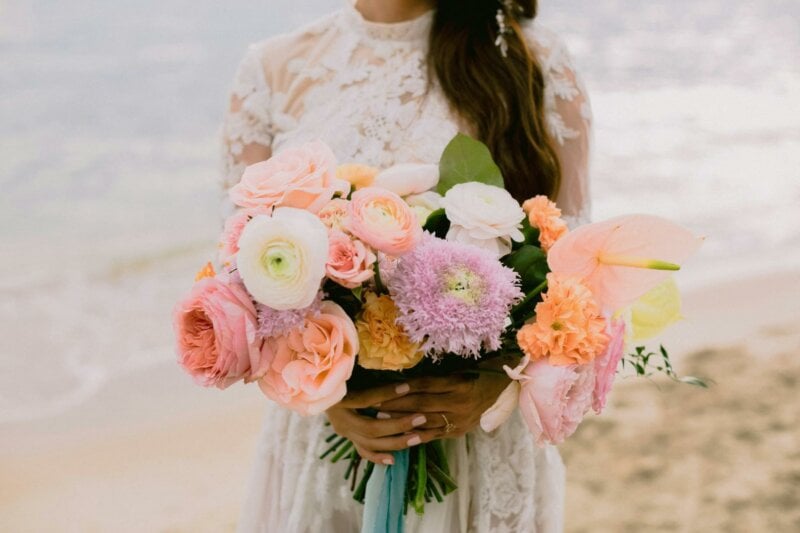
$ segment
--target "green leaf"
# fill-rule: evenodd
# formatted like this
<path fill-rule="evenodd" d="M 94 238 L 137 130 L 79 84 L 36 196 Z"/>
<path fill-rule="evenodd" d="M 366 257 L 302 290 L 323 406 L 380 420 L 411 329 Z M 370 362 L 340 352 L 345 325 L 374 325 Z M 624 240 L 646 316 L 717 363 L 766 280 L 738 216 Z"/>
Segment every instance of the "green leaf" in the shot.
<path fill-rule="evenodd" d="M 537 287 L 545 280 L 549 270 L 545 253 L 537 246 L 527 244 L 503 258 L 503 263 L 514 270 L 520 275 L 521 285 L 523 292 L 527 293 Z"/>
<path fill-rule="evenodd" d="M 450 228 L 450 222 L 447 218 L 444 209 L 437 209 L 429 215 L 423 227 L 423 229 L 439 238 L 444 239 L 446 236 Z"/>
<path fill-rule="evenodd" d="M 504 188 L 504 182 L 500 169 L 494 161 L 487 146 L 481 142 L 459 133 L 450 142 L 445 149 L 440 162 L 440 179 L 436 189 L 438 193 L 444 195 L 449 189 L 458 184 L 470 182 L 478 182 Z"/>
<path fill-rule="evenodd" d="M 709 383 L 705 380 L 692 376 L 685 376 L 677 379 L 681 383 L 699 387 L 707 389 L 709 388 Z"/>

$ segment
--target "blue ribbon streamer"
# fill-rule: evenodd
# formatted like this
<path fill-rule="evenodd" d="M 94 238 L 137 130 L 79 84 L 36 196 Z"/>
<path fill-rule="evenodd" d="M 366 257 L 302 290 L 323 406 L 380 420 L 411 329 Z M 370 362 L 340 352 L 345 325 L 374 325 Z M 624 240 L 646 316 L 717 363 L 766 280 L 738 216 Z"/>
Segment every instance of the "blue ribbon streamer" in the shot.
<path fill-rule="evenodd" d="M 394 465 L 388 466 L 376 465 L 367 485 L 361 533 L 404 533 L 405 525 L 404 505 L 409 464 L 409 449 L 394 452 Z"/>

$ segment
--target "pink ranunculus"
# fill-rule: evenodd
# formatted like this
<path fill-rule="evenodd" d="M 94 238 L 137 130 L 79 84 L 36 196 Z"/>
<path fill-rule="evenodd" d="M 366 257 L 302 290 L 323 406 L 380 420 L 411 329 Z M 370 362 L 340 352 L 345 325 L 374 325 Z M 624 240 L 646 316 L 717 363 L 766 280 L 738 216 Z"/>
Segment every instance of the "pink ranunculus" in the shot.
<path fill-rule="evenodd" d="M 508 372 L 511 378 L 521 382 L 519 406 L 524 419 L 539 446 L 547 444 L 559 444 L 573 434 L 592 405 L 592 395 L 595 383 L 594 365 L 553 366 L 545 359 L 529 362 L 527 357 L 520 366 Z"/>
<path fill-rule="evenodd" d="M 283 336 L 265 339 L 259 364 L 253 372 L 264 394 L 279 404 L 306 416 L 319 414 L 340 401 L 347 392 L 346 382 L 351 376 L 359 346 L 357 331 L 352 321 L 341 307 L 329 300 L 321 304 L 320 313 L 308 315 L 302 328 L 295 329 Z"/>
<path fill-rule="evenodd" d="M 351 217 L 348 229 L 360 239 L 377 250 L 393 256 L 401 255 L 413 249 L 422 237 L 422 229 L 410 207 L 396 194 L 388 190 L 376 187 L 369 187 L 356 191 L 351 198 Z"/>
<path fill-rule="evenodd" d="M 195 283 L 187 297 L 176 305 L 173 315 L 173 325 L 176 337 L 179 364 L 189 373 L 198 384 L 208 387 L 213 386 L 223 389 L 240 380 L 248 378 L 253 362 L 258 360 L 261 340 L 257 333 L 258 325 L 255 307 L 243 286 L 222 276 L 204 278 Z"/>
<path fill-rule="evenodd" d="M 230 190 L 230 199 L 238 206 L 251 209 L 268 209 L 281 206 L 304 209 L 316 214 L 336 193 L 347 194 L 350 189 L 349 183 L 336 177 L 336 159 L 329 147 L 320 141 L 316 141 L 300 146 L 282 150 L 268 160 L 247 167 L 239 183 Z"/>
<path fill-rule="evenodd" d="M 594 361 L 595 375 L 595 385 L 593 393 L 593 397 L 592 406 L 596 413 L 600 414 L 605 407 L 608 394 L 612 387 L 616 374 L 619 363 L 624 353 L 625 337 L 625 324 L 624 320 L 619 319 L 610 323 L 608 333 L 610 340 L 605 352 Z"/>
<path fill-rule="evenodd" d="M 238 241 L 241 234 L 251 217 L 250 213 L 244 210 L 240 210 L 235 213 L 226 219 L 219 247 L 218 259 L 221 264 L 227 267 L 232 265 L 236 255 L 239 250 Z"/>
<path fill-rule="evenodd" d="M 326 271 L 329 278 L 347 288 L 355 288 L 374 276 L 374 264 L 377 259 L 376 255 L 362 242 L 356 239 L 352 239 L 343 232 L 334 230 L 329 233 L 329 256 L 326 266 Z"/>

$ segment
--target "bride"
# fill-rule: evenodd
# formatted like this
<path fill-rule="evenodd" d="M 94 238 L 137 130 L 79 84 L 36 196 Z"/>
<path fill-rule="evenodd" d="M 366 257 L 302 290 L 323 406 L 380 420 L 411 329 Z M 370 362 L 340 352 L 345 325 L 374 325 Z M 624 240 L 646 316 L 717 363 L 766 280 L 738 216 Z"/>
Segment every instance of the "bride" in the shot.
<path fill-rule="evenodd" d="M 350 0 L 338 11 L 297 30 L 251 45 L 239 66 L 224 127 L 226 188 L 238 181 L 245 166 L 264 160 L 281 147 L 319 139 L 331 146 L 340 161 L 363 163 L 382 168 L 401 162 L 436 163 L 448 141 L 460 130 L 487 143 L 504 174 L 507 189 L 520 201 L 540 193 L 552 196 L 572 222 L 587 218 L 589 205 L 587 173 L 590 114 L 587 100 L 560 39 L 534 21 L 537 0 Z M 239 528 L 243 532 L 352 532 L 360 529 L 362 509 L 344 482 L 344 465 L 319 460 L 331 428 L 352 440 L 363 458 L 387 465 L 393 456 L 388 452 L 444 437 L 459 489 L 440 504 L 429 504 L 422 519 L 409 511 L 406 529 L 411 532 L 555 532 L 563 530 L 564 469 L 558 452 L 553 447 L 537 448 L 518 414 L 490 435 L 479 428 L 480 414 L 492 405 L 509 381 L 503 376 L 482 373 L 479 379 L 465 382 L 457 378 L 411 381 L 402 386 L 348 396 L 323 416 L 306 418 L 269 404 Z M 379 404 L 382 412 L 376 420 L 359 415 L 354 409 Z"/>

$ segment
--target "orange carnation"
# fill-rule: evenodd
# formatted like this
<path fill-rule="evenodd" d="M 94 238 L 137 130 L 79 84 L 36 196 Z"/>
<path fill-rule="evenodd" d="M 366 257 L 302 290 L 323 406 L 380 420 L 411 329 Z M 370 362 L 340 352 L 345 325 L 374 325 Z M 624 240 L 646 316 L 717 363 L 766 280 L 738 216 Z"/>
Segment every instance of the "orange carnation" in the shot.
<path fill-rule="evenodd" d="M 536 307 L 536 321 L 524 325 L 517 334 L 517 341 L 522 351 L 533 360 L 547 358 L 550 364 L 560 366 L 590 363 L 607 348 L 609 340 L 606 330 L 606 322 L 590 291 L 575 278 L 564 278 L 552 273 L 547 276 L 548 289 L 540 303 Z"/>
<path fill-rule="evenodd" d="M 545 196 L 539 195 L 528 200 L 523 203 L 523 209 L 528 215 L 529 221 L 532 227 L 536 227 L 540 231 L 539 240 L 543 250 L 548 251 L 556 241 L 568 232 L 568 228 L 565 222 L 561 217 L 562 213 L 555 203 Z"/>

